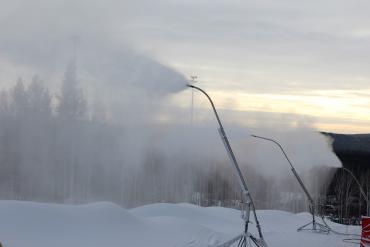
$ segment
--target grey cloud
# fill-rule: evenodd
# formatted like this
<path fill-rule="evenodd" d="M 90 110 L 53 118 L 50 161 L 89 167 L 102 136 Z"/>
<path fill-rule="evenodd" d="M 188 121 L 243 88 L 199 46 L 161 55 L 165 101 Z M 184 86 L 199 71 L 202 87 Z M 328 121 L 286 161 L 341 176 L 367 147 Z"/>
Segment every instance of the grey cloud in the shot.
<path fill-rule="evenodd" d="M 357 29 L 366 25 L 369 21 L 365 9 L 370 7 L 368 3 L 361 1 L 355 3 L 342 1 L 311 1 L 307 4 L 293 1 L 261 1 L 231 1 L 214 4 L 208 1 L 197 4 L 193 2 L 181 5 L 172 9 L 178 17 L 170 19 L 165 15 L 153 17 L 147 25 L 141 25 L 133 34 L 143 47 L 149 46 L 148 41 L 158 43 L 156 47 L 168 45 L 170 51 L 158 51 L 166 56 L 172 57 L 172 62 L 182 58 L 188 63 L 195 63 L 192 70 L 197 71 L 197 60 L 215 68 L 202 76 L 214 79 L 218 75 L 215 61 L 223 60 L 223 67 L 240 67 L 240 72 L 246 69 L 253 70 L 262 70 L 274 77 L 270 81 L 260 78 L 243 77 L 239 79 L 239 84 L 246 89 L 265 90 L 273 91 L 277 86 L 284 90 L 293 83 L 303 89 L 308 88 L 331 88 L 335 86 L 341 88 L 346 88 L 350 87 L 361 88 L 367 87 L 367 83 L 353 83 L 352 78 L 359 76 L 370 78 L 368 70 L 369 58 L 368 37 L 356 37 L 351 34 Z M 253 79 L 254 83 L 243 83 Z"/>
<path fill-rule="evenodd" d="M 143 0 L 137 1 L 61 1 L 23 1 L 19 0 L 3 4 L 8 10 L 1 9 L 0 27 L 2 31 L 0 43 L 1 57 L 17 63 L 25 64 L 50 73 L 55 73 L 71 56 L 71 37 L 77 34 L 80 38 L 79 55 L 81 59 L 81 66 L 101 76 L 107 75 L 107 80 L 116 80 L 119 75 L 119 64 L 124 56 L 145 56 L 136 50 L 148 51 L 156 58 L 149 61 L 160 59 L 171 64 L 182 64 L 187 66 L 186 74 L 190 71 L 200 72 L 200 77 L 206 80 L 218 81 L 213 87 L 222 87 L 229 81 L 233 81 L 233 86 L 244 90 L 267 91 L 286 91 L 296 87 L 296 90 L 337 88 L 367 88 L 367 81 L 355 82 L 351 79 L 357 77 L 370 78 L 370 73 L 367 68 L 370 62 L 369 36 L 355 34 L 365 32 L 369 22 L 368 12 L 370 5 L 367 1 L 357 1 L 353 2 L 328 0 L 323 1 L 297 2 L 292 0 L 278 1 L 208 1 L 168 1 L 164 0 L 156 1 Z M 234 69 L 220 75 L 218 67 Z M 246 71 L 263 71 L 263 75 L 249 75 Z M 209 69 L 203 72 L 198 64 L 208 65 Z M 112 57 L 118 61 L 107 62 L 107 57 Z M 91 57 L 100 57 L 99 61 L 90 61 Z M 104 65 L 99 65 L 100 60 L 105 61 Z M 107 71 L 96 70 L 102 68 Z"/>

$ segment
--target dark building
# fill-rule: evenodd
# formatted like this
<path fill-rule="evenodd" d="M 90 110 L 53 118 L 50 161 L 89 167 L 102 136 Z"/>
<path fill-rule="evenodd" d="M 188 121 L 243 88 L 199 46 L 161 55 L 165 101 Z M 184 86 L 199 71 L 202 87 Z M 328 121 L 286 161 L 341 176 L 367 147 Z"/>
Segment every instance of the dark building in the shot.
<path fill-rule="evenodd" d="M 359 222 L 361 215 L 368 215 L 370 211 L 369 206 L 361 193 L 358 182 L 359 182 L 369 201 L 370 197 L 370 134 L 356 134 L 350 135 L 344 134 L 322 133 L 329 136 L 333 139 L 333 150 L 341 161 L 345 169 L 341 168 L 336 170 L 333 178 L 328 190 L 327 199 L 327 204 L 325 208 L 327 214 L 331 215 L 332 219 L 340 223 L 346 223 L 355 224 Z M 354 179 L 350 173 L 354 174 Z"/>

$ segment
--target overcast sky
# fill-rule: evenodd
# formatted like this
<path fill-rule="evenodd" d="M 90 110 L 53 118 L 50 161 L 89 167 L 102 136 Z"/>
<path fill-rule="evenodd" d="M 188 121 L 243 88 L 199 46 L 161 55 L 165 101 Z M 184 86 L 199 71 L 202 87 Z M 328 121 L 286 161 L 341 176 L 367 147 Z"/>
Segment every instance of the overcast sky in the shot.
<path fill-rule="evenodd" d="M 301 115 L 308 118 L 312 124 L 321 130 L 353 133 L 370 132 L 370 2 L 366 0 L 361 1 L 323 0 L 302 1 L 288 0 L 279 1 L 273 0 L 158 0 L 115 1 L 77 0 L 37 0 L 29 1 L 14 0 L 10 1 L 0 0 L 0 82 L 2 87 L 12 85 L 18 76 L 27 78 L 36 73 L 43 77 L 51 83 L 60 80 L 64 67 L 73 54 L 72 39 L 77 40 L 77 55 L 83 78 L 93 86 L 102 81 L 106 83 L 116 83 L 126 77 L 118 69 L 123 57 L 129 57 L 130 65 L 139 56 L 142 62 L 148 57 L 174 68 L 186 76 L 194 74 L 199 75 L 199 84 L 213 94 L 220 108 L 242 112 Z M 186 94 L 173 101 L 180 106 L 185 103 Z"/>

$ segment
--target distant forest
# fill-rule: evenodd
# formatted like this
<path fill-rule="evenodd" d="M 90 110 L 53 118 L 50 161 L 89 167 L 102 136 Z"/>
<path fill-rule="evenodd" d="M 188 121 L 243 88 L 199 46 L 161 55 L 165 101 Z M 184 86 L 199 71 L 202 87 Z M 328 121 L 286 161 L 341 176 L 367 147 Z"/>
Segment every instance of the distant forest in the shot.
<path fill-rule="evenodd" d="M 86 201 L 99 195 L 106 195 L 106 200 L 122 186 L 119 179 L 112 179 L 113 175 L 120 169 L 120 149 L 118 132 L 114 132 L 114 126 L 106 127 L 104 121 L 104 114 L 94 113 L 89 116 L 86 100 L 78 84 L 75 63 L 71 61 L 65 72 L 59 95 L 53 96 L 41 81 L 39 77 L 35 76 L 30 83 L 24 83 L 20 78 L 12 89 L 1 91 L 0 96 L 0 199 L 40 200 L 45 201 L 71 202 Z M 105 165 L 104 170 L 101 164 Z"/>
<path fill-rule="evenodd" d="M 128 129 L 121 125 L 106 121 L 103 107 L 95 107 L 89 115 L 87 101 L 79 84 L 75 62 L 71 62 L 66 68 L 59 92 L 53 95 L 37 75 L 29 83 L 19 79 L 13 87 L 0 93 L 0 199 L 32 200 L 71 203 L 83 203 L 102 200 L 112 201 L 127 207 L 162 201 L 170 202 L 199 201 L 197 195 L 210 193 L 219 200 L 230 197 L 225 194 L 233 194 L 232 198 L 240 196 L 238 189 L 231 189 L 224 175 L 220 175 L 216 168 L 211 171 L 198 168 L 194 169 L 187 164 L 175 166 L 166 160 L 165 155 L 149 144 L 139 156 L 143 156 L 139 163 L 128 158 L 136 145 L 128 142 Z M 213 175 L 216 180 L 211 186 L 204 173 Z M 180 160 L 176 163 L 184 162 Z"/>

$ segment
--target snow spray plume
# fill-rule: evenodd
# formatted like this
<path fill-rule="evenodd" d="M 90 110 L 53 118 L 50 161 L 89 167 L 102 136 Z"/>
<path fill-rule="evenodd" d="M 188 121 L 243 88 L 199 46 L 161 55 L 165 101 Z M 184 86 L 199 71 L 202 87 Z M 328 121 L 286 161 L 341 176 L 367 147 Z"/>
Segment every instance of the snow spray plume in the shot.
<path fill-rule="evenodd" d="M 166 97 L 186 88 L 187 80 L 183 75 L 144 53 L 132 48 L 132 44 L 141 43 L 151 44 L 150 40 L 127 41 L 122 23 L 130 29 L 130 16 L 134 19 L 130 1 L 123 1 L 120 8 L 114 8 L 115 14 L 103 11 L 103 7 L 110 6 L 86 1 L 45 1 L 37 0 L 14 6 L 13 11 L 4 9 L 6 21 L 0 23 L 3 37 L 0 41 L 0 53 L 2 58 L 17 68 L 15 77 L 21 74 L 38 73 L 44 78 L 48 88 L 56 95 L 60 95 L 59 89 L 63 79 L 63 70 L 70 59 L 75 57 L 76 67 L 75 73 L 65 73 L 65 79 L 71 78 L 71 94 L 65 93 L 66 101 L 73 95 L 71 102 L 86 110 L 79 118 L 62 121 L 51 97 L 36 84 L 30 87 L 21 83 L 6 93 L 11 97 L 9 109 L 15 109 L 13 116 L 6 112 L 0 117 L 1 167 L 0 198 L 56 201 L 73 203 L 102 200 L 114 201 L 128 207 L 148 203 L 163 201 L 171 202 L 190 201 L 204 205 L 237 206 L 239 191 L 217 133 L 214 118 L 206 101 L 205 112 L 198 108 L 196 114 L 203 120 L 189 124 L 188 109 L 173 106 L 174 111 L 166 112 L 167 107 L 173 103 Z M 244 134 L 247 128 L 230 124 L 241 119 L 228 119 L 221 110 L 233 146 L 241 165 L 248 171 L 247 176 L 256 199 L 257 208 L 281 208 L 294 211 L 303 209 L 298 207 L 288 207 L 284 200 L 293 201 L 297 193 L 286 178 L 288 171 L 283 157 L 268 144 L 253 142 Z M 250 131 L 280 140 L 300 173 L 304 173 L 317 166 L 338 165 L 325 139 L 316 132 L 297 129 L 285 132 L 272 131 L 276 126 Z M 24 107 L 28 99 L 27 94 L 39 96 L 41 91 L 44 99 L 36 109 L 50 109 L 28 113 L 32 107 Z M 92 108 L 82 102 L 91 102 L 91 97 L 101 103 Z M 83 99 L 77 88 L 84 92 L 87 99 Z M 79 39 L 73 42 L 69 37 L 77 35 Z M 118 1 L 109 1 L 114 7 Z M 88 118 L 90 111 L 94 117 Z M 260 126 L 262 121 L 255 120 Z"/>

